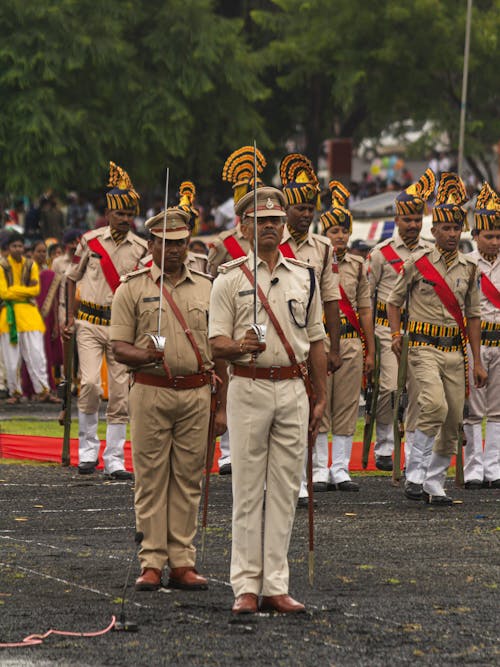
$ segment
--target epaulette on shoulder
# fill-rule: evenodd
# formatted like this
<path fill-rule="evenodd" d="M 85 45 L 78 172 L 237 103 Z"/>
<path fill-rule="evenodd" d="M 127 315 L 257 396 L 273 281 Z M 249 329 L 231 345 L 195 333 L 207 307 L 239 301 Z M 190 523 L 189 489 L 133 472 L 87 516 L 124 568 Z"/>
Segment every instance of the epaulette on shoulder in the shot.
<path fill-rule="evenodd" d="M 237 228 L 233 226 L 233 228 L 224 231 L 219 234 L 216 239 L 217 240 L 221 242 L 228 238 L 232 236 L 235 236 L 237 232 Z"/>
<path fill-rule="evenodd" d="M 193 274 L 203 277 L 211 282 L 213 281 L 213 277 L 211 275 L 197 269 L 191 268 L 190 266 L 189 271 Z"/>
<path fill-rule="evenodd" d="M 411 254 L 409 259 L 416 261 L 422 257 L 431 253 L 432 253 L 433 247 L 428 247 L 424 248 L 423 248 L 416 252 Z"/>
<path fill-rule="evenodd" d="M 315 233 L 312 234 L 313 238 L 314 238 L 318 240 L 322 243 L 328 246 L 332 245 L 331 244 L 329 239 L 325 236 Z"/>
<path fill-rule="evenodd" d="M 101 227 L 88 231 L 83 234 L 81 238 L 87 240 L 87 241 L 93 238 L 95 238 L 102 235 L 106 229 L 106 227 Z"/>
<path fill-rule="evenodd" d="M 303 268 L 309 269 L 311 265 L 306 262 L 303 261 L 296 258 L 292 258 L 288 257 L 284 259 L 290 263 L 296 266 Z"/>
<path fill-rule="evenodd" d="M 350 261 L 353 261 L 357 263 L 364 264 L 364 258 L 358 255 L 355 255 L 351 253 L 348 251 L 346 254 L 346 258 L 348 257 Z"/>
<path fill-rule="evenodd" d="M 149 247 L 148 246 L 148 243 L 144 238 L 133 232 L 132 231 L 133 236 L 133 240 L 140 245 L 145 248 Z"/>
<path fill-rule="evenodd" d="M 247 256 L 243 256 L 230 261 L 223 264 L 218 267 L 218 272 L 224 274 L 241 265 L 247 260 Z"/>
<path fill-rule="evenodd" d="M 470 263 L 474 265 L 478 265 L 478 261 L 476 257 L 472 256 L 471 257 L 471 253 L 460 253 L 465 260 Z"/>
<path fill-rule="evenodd" d="M 146 273 L 150 271 L 150 267 L 143 267 L 141 268 L 123 275 L 120 278 L 120 282 L 123 283 L 127 282 L 132 279 L 136 277 Z"/>

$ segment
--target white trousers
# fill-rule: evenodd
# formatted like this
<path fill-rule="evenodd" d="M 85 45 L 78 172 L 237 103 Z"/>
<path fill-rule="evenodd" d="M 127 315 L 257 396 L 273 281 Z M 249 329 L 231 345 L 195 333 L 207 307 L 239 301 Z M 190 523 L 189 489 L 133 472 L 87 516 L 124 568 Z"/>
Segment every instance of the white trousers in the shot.
<path fill-rule="evenodd" d="M 494 481 L 500 479 L 500 422 L 495 422 L 487 421 L 486 425 L 485 442 L 484 451 L 482 440 L 482 423 L 464 424 L 464 431 L 466 439 L 466 445 L 464 449 L 464 481 Z"/>
<path fill-rule="evenodd" d="M 116 423 L 108 423 L 106 433 L 106 446 L 103 454 L 104 472 L 108 474 L 125 469 L 124 458 L 124 448 L 126 437 L 126 424 Z M 89 414 L 79 411 L 79 463 L 98 461 L 100 446 L 100 441 L 97 435 L 98 421 L 98 413 Z"/>
<path fill-rule="evenodd" d="M 5 333 L 0 336 L 0 340 L 7 377 L 7 387 L 11 395 L 22 395 L 22 390 L 20 374 L 21 360 L 25 362 L 35 393 L 39 394 L 49 389 L 49 383 L 47 375 L 47 365 L 44 344 L 43 333 L 39 331 L 30 331 L 26 332 L 18 332 L 18 345 L 10 344 L 9 334 Z"/>

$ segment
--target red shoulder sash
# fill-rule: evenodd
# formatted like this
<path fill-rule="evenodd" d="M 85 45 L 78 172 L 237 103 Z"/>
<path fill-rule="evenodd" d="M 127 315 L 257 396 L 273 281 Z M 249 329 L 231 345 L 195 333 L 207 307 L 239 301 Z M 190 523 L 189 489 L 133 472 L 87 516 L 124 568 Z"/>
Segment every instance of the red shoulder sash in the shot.
<path fill-rule="evenodd" d="M 236 259 L 246 255 L 246 254 L 240 244 L 234 236 L 230 236 L 223 239 L 223 244 L 230 255 L 233 259 Z"/>
<path fill-rule="evenodd" d="M 500 309 L 500 292 L 490 279 L 483 273 L 481 275 L 480 282 L 481 290 L 483 294 L 493 306 Z"/>
<path fill-rule="evenodd" d="M 339 302 L 339 306 L 342 312 L 345 316 L 349 322 L 357 332 L 359 336 L 363 341 L 364 335 L 361 328 L 358 317 L 345 291 L 341 285 L 339 285 L 340 292 L 341 298 Z"/>
<path fill-rule="evenodd" d="M 120 283 L 120 276 L 113 263 L 108 253 L 104 248 L 98 238 L 93 238 L 87 241 L 87 243 L 90 249 L 101 256 L 100 263 L 106 281 L 114 294 Z"/>
<path fill-rule="evenodd" d="M 296 259 L 296 257 L 288 241 L 286 241 L 286 242 L 279 245 L 279 249 L 283 255 L 283 256 L 287 258 Z"/>
<path fill-rule="evenodd" d="M 430 261 L 426 254 L 415 261 L 415 266 L 424 278 L 429 281 L 432 285 L 436 294 L 445 307 L 455 320 L 460 328 L 464 341 L 467 339 L 465 324 L 461 308 L 453 292 L 446 282 L 443 277 Z"/>
<path fill-rule="evenodd" d="M 401 273 L 404 261 L 397 253 L 391 245 L 387 245 L 380 248 L 380 251 L 386 260 L 398 275 Z"/>

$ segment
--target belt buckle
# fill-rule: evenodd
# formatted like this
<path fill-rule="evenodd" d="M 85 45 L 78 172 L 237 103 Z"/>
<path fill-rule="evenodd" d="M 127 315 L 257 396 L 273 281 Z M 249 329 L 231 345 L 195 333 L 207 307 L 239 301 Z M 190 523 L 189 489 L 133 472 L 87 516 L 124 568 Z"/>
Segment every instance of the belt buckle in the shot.
<path fill-rule="evenodd" d="M 272 381 L 277 381 L 281 380 L 281 367 L 276 365 L 274 365 L 269 368 L 269 379 Z"/>
<path fill-rule="evenodd" d="M 178 388 L 178 381 L 180 381 L 185 379 L 185 376 L 175 376 L 173 379 L 173 388 L 176 389 Z"/>

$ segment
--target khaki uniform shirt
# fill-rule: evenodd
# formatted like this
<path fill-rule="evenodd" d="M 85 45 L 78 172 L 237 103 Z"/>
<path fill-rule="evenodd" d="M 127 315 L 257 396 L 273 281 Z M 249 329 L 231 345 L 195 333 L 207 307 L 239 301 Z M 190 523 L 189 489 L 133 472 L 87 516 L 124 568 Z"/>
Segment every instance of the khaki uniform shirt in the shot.
<path fill-rule="evenodd" d="M 226 238 L 234 236 L 246 255 L 250 249 L 250 242 L 243 236 L 240 224 L 238 224 L 235 228 L 223 232 L 214 240 L 212 245 L 209 250 L 208 259 L 208 271 L 213 277 L 217 276 L 218 267 L 224 263 L 230 262 L 233 258 L 229 253 L 223 243 Z"/>
<path fill-rule="evenodd" d="M 415 266 L 415 260 L 426 254 L 430 261 L 443 277 L 453 292 L 466 318 L 480 317 L 480 297 L 477 282 L 477 267 L 475 262 L 470 256 L 459 253 L 452 265 L 448 269 L 441 253 L 434 247 L 430 250 L 425 250 L 405 261 L 403 272 L 399 277 L 387 301 L 392 304 L 401 307 L 405 301 L 407 286 L 410 286 L 409 313 L 410 321 L 424 322 L 449 327 L 458 327 L 456 321 L 438 297 L 432 285 L 428 284 L 422 275 Z"/>
<path fill-rule="evenodd" d="M 372 296 L 377 292 L 377 300 L 386 303 L 390 293 L 397 281 L 398 275 L 391 264 L 387 261 L 381 251 L 384 246 L 391 245 L 404 262 L 416 253 L 421 252 L 423 249 L 435 247 L 431 243 L 419 238 L 418 244 L 412 251 L 407 247 L 396 230 L 394 237 L 386 240 L 376 245 L 371 251 L 366 261 L 367 265 L 367 270 Z"/>
<path fill-rule="evenodd" d="M 146 348 L 150 340 L 148 333 L 158 334 L 158 318 L 160 302 L 160 292 L 159 288 L 160 268 L 154 264 L 150 268 L 135 272 L 120 285 L 114 295 L 110 331 L 110 340 L 128 342 L 140 348 Z M 166 277 L 164 287 L 172 296 L 194 336 L 202 357 L 204 371 L 212 368 L 213 364 L 211 359 L 207 333 L 208 329 L 208 313 L 211 285 L 210 278 L 191 270 L 185 265 L 181 279 L 174 287 Z M 162 299 L 161 335 L 166 337 L 165 352 L 165 360 L 173 375 L 191 375 L 199 372 L 198 362 L 192 346 L 165 298 Z M 165 375 L 165 368 L 148 365 L 143 369 L 151 374 Z"/>
<path fill-rule="evenodd" d="M 333 248 L 328 238 L 312 232 L 311 227 L 304 241 L 298 246 L 291 234 L 286 224 L 280 244 L 288 243 L 296 258 L 314 268 L 320 289 L 322 302 L 338 301 L 340 298 L 338 274 L 332 273 L 333 252 Z"/>
<path fill-rule="evenodd" d="M 56 257 L 52 263 L 51 268 L 55 273 L 64 277 L 64 275 L 68 268 L 71 264 L 71 260 L 66 253 L 57 257 Z"/>
<path fill-rule="evenodd" d="M 281 254 L 272 275 L 265 261 L 258 259 L 258 284 L 266 296 L 295 354 L 298 363 L 306 361 L 311 343 L 325 338 L 319 290 L 316 286 L 307 317 L 306 312 L 310 297 L 310 272 L 305 266 L 294 260 L 287 260 Z M 235 260 L 219 268 L 219 277 L 214 282 L 210 304 L 209 337 L 224 336 L 237 340 L 242 338 L 253 322 L 253 292 L 251 284 L 239 267 L 243 262 L 253 271 L 253 252 L 248 257 Z M 292 363 L 266 311 L 258 301 L 257 323 L 266 325 L 266 350 L 257 356 L 256 363 L 257 367 L 288 366 Z M 250 365 L 252 355 L 248 354 L 237 358 L 234 363 L 241 365 Z"/>
<path fill-rule="evenodd" d="M 477 262 L 478 270 L 478 283 L 480 275 L 484 274 L 495 286 L 500 291 L 500 253 L 493 263 L 486 261 L 477 249 L 466 256 Z M 500 310 L 490 302 L 480 288 L 480 298 L 481 320 L 494 323 L 500 323 Z"/>
<path fill-rule="evenodd" d="M 108 253 L 117 271 L 120 276 L 133 271 L 137 266 L 140 259 L 147 253 L 147 242 L 130 231 L 122 242 L 118 246 L 111 236 L 110 227 L 106 226 L 86 233 L 81 239 L 72 262 L 66 273 L 66 277 L 74 281 L 75 283 L 79 281 L 80 299 L 102 306 L 110 306 L 113 299 L 113 293 L 105 277 L 101 267 L 100 256 L 89 249 L 88 240 L 97 238 Z"/>
<path fill-rule="evenodd" d="M 61 277 L 59 288 L 58 320 L 61 327 L 65 326 L 66 322 L 66 272 L 71 265 L 71 260 L 65 252 L 64 254 L 54 259 L 51 267 L 54 272 Z"/>
<path fill-rule="evenodd" d="M 371 308 L 370 287 L 368 281 L 363 259 L 347 252 L 342 260 L 339 264 L 339 272 L 340 282 L 345 292 L 355 311 L 361 308 Z M 342 312 L 341 310 L 341 316 L 345 317 Z"/>

